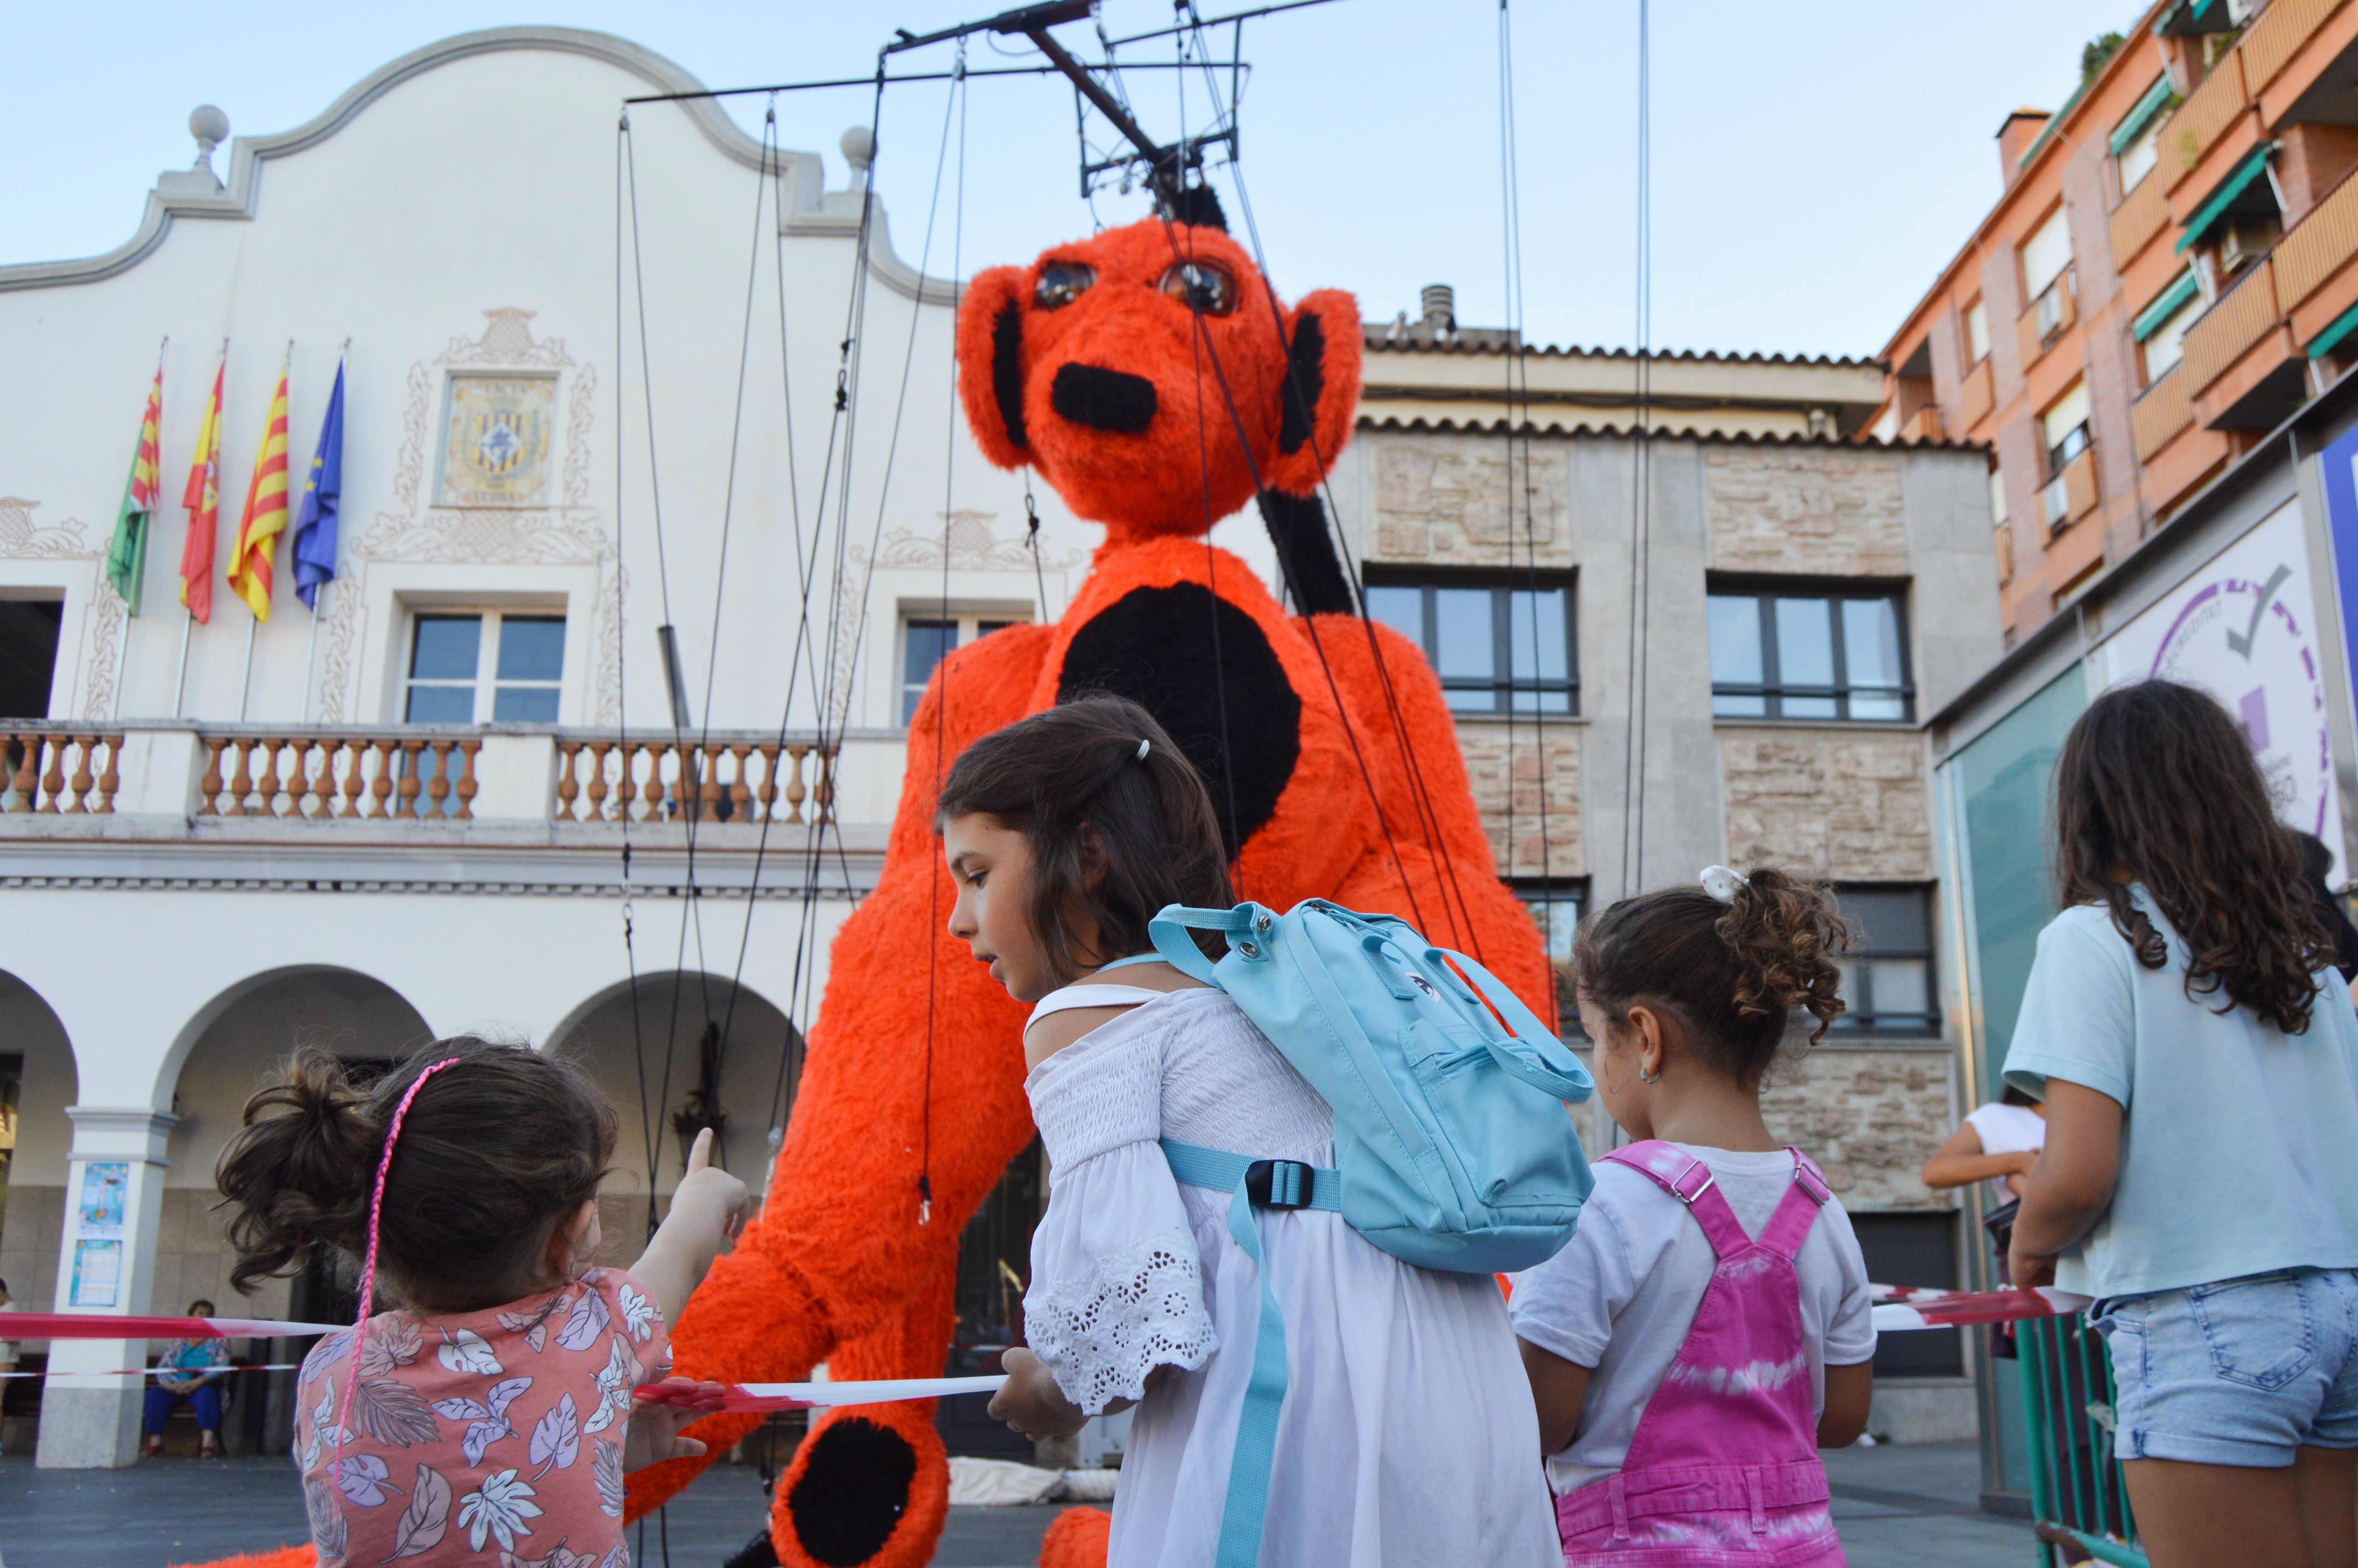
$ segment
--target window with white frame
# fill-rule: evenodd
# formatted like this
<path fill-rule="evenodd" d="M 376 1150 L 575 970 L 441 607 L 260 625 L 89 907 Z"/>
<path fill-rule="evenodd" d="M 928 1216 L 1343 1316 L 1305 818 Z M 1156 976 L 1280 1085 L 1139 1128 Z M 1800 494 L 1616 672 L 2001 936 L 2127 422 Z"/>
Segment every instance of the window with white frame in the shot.
<path fill-rule="evenodd" d="M 1999 466 L 1992 465 L 1988 474 L 1989 497 L 1994 525 L 2003 527 L 2008 520 L 2008 506 L 2003 471 Z"/>
<path fill-rule="evenodd" d="M 2190 267 L 2131 321 L 2131 333 L 2141 348 L 2147 385 L 2158 381 L 2182 360 L 2184 338 L 2205 307 L 2198 273 Z"/>
<path fill-rule="evenodd" d="M 2039 300 L 2062 275 L 2072 260 L 2066 210 L 2061 206 L 2025 242 L 2020 254 L 2027 297 Z"/>
<path fill-rule="evenodd" d="M 899 721 L 904 728 L 912 722 L 935 670 L 949 651 L 1007 627 L 1031 623 L 1028 612 L 987 611 L 962 613 L 953 611 L 945 615 L 937 610 L 931 612 L 908 612 L 902 617 L 899 653 L 901 664 Z"/>
<path fill-rule="evenodd" d="M 409 651 L 404 680 L 403 720 L 409 723 L 555 722 L 558 717 L 562 681 L 566 618 L 560 611 L 494 610 L 423 610 L 413 614 Z"/>
<path fill-rule="evenodd" d="M 1985 301 L 1976 298 L 1964 312 L 1964 324 L 1969 367 L 1979 364 L 1989 357 L 1990 344 L 1987 310 Z"/>
<path fill-rule="evenodd" d="M 2109 145 L 2116 163 L 2120 189 L 2124 196 L 2137 187 L 2158 163 L 2160 136 L 2175 98 L 2167 73 L 2158 78 L 2110 135 Z"/>

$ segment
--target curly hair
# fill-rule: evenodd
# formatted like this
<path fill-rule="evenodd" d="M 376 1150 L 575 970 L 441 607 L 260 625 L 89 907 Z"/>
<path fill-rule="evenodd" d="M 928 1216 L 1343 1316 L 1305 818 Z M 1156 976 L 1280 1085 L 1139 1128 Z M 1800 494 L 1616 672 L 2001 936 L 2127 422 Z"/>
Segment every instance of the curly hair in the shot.
<path fill-rule="evenodd" d="M 2061 905 L 2102 903 L 2143 967 L 2159 970 L 2169 961 L 2166 939 L 2132 897 L 2131 883 L 2140 883 L 2187 944 L 2186 996 L 2224 995 L 2220 1011 L 2240 1005 L 2289 1034 L 2306 1033 L 2316 989 L 2315 973 L 2331 964 L 2335 951 L 2303 877 L 2299 837 L 2277 821 L 2265 780 L 2242 728 L 2214 699 L 2198 688 L 2157 678 L 2118 687 L 2101 696 L 2080 716 L 2064 741 L 2054 775 L 2057 884 Z"/>
<path fill-rule="evenodd" d="M 1725 905 L 1697 884 L 1660 889 L 1618 902 L 1580 927 L 1572 962 L 1579 991 L 1617 1026 L 1641 1002 L 1673 1013 L 1704 1060 L 1747 1087 L 1758 1083 L 1777 1057 L 1792 1013 L 1802 1011 L 1817 1021 L 1808 1039 L 1814 1044 L 1846 1006 L 1840 996 L 1841 970 L 1833 957 L 1850 947 L 1850 934 L 1828 886 L 1761 866 Z"/>

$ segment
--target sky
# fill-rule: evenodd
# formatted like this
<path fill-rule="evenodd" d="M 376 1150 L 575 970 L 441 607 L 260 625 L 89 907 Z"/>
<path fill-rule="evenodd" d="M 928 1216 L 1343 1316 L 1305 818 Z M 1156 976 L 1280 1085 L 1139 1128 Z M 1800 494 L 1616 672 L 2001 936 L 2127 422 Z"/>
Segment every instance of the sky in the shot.
<path fill-rule="evenodd" d="M 2016 105 L 2057 107 L 2075 87 L 2084 41 L 2136 19 L 2123 0 L 1983 0 L 1968 9 L 1878 0 L 1655 0 L 1650 8 L 1651 343 L 1656 349 L 1874 355 L 2000 192 L 1995 131 Z M 1638 30 L 1636 1 L 1514 0 L 1510 27 L 1518 203 L 1504 201 L 1498 0 L 1337 0 L 1246 24 L 1239 162 L 1213 176 L 1241 238 L 1248 201 L 1281 293 L 1345 287 L 1373 321 L 1416 309 L 1422 285 L 1450 282 L 1464 325 L 1510 323 L 1509 215 L 1520 218 L 1522 326 L 1531 342 L 1625 347 L 1636 339 Z M 157 173 L 193 157 L 186 116 L 200 102 L 220 105 L 237 134 L 269 135 L 303 124 L 379 64 L 442 36 L 497 25 L 552 23 L 617 33 L 666 56 L 713 88 L 868 75 L 892 27 L 921 33 L 993 12 L 993 0 L 871 0 L 864 5 L 694 0 L 659 7 L 595 0 L 256 4 L 226 10 L 138 0 L 92 9 L 15 0 L 5 8 L 12 70 L 0 117 L 0 264 L 59 259 L 110 251 L 132 235 Z M 968 82 L 963 223 L 942 222 L 927 271 L 971 273 L 1147 211 L 1141 193 L 1079 197 L 1073 93 L 1056 79 L 1016 76 Z M 957 161 L 955 126 L 943 157 L 947 87 L 926 81 L 889 90 L 875 177 L 911 263 L 937 174 Z M 1212 114 L 1200 75 L 1141 69 L 1174 59 L 1168 38 L 1120 49 L 1130 101 L 1149 131 L 1167 142 Z M 842 183 L 841 132 L 869 117 L 869 91 L 788 93 L 776 99 L 782 142 L 827 157 L 830 186 Z M 1102 25 L 1114 38 L 1169 25 L 1164 0 L 1103 0 Z M 895 70 L 947 70 L 952 47 L 900 55 Z M 1009 63 L 1005 40 L 971 43 L 970 67 Z M 730 99 L 730 112 L 757 135 L 764 97 Z M 1077 53 L 1095 42 L 1085 22 L 1059 30 Z M 1206 17 L 1251 7 L 1202 0 Z"/>

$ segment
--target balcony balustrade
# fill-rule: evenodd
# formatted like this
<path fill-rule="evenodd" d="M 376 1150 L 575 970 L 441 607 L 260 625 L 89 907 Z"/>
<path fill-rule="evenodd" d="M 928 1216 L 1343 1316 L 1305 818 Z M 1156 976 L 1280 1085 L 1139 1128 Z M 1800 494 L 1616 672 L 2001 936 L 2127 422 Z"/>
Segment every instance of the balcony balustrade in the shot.
<path fill-rule="evenodd" d="M 2348 0 L 2272 0 L 2233 51 L 2242 59 L 2244 89 L 2248 96 L 2256 97 L 2265 92 L 2315 33 Z"/>
<path fill-rule="evenodd" d="M 200 734 L 207 756 L 194 816 L 232 817 L 361 817 L 417 821 L 469 818 L 479 788 L 474 766 L 482 743 L 480 736 L 411 732 L 375 734 Z"/>
<path fill-rule="evenodd" d="M 829 818 L 833 794 L 833 751 L 810 744 L 734 739 L 701 742 L 624 738 L 558 740 L 561 765 L 553 813 L 557 822 L 700 819 L 738 823 L 803 824 Z"/>
<path fill-rule="evenodd" d="M 2272 259 L 2263 259 L 2191 325 L 2185 337 L 2180 373 L 2185 377 L 2188 395 L 2198 396 L 2229 369 L 2246 351 L 2265 338 L 2279 319 Z"/>
<path fill-rule="evenodd" d="M 2140 463 L 2148 462 L 2193 421 L 2193 412 L 2183 363 L 2173 366 L 2147 389 L 2134 408 L 2133 422 L 2136 456 Z"/>
<path fill-rule="evenodd" d="M 2290 313 L 2358 254 L 2358 178 L 2345 178 L 2278 243 L 2272 254 L 2277 303 L 2283 311 Z"/>
<path fill-rule="evenodd" d="M 1985 356 L 1963 377 L 1959 389 L 1959 427 L 1962 432 L 1969 431 L 1988 415 L 1993 405 L 1993 384 L 1991 361 Z"/>
<path fill-rule="evenodd" d="M 2201 163 L 2205 153 L 2224 135 L 2249 103 L 2244 84 L 2243 51 L 2237 48 L 2221 59 L 2169 119 L 2160 136 L 2166 155 L 2156 173 L 2163 178 L 2165 191 L 2174 189 Z"/>
<path fill-rule="evenodd" d="M 111 815 L 119 783 L 117 771 L 123 744 L 123 734 L 42 728 L 0 729 L 0 813 L 79 814 Z"/>
<path fill-rule="evenodd" d="M 2125 196 L 2110 219 L 2110 234 L 2114 262 L 2122 270 L 2169 226 L 2168 182 L 2157 170 L 2150 173 Z"/>

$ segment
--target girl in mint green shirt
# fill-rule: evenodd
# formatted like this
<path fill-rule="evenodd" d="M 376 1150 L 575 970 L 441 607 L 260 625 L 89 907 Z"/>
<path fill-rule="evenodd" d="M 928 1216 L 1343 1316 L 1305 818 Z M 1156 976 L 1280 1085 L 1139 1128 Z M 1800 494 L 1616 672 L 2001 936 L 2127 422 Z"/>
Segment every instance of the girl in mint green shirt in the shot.
<path fill-rule="evenodd" d="M 2056 859 L 2062 911 L 2043 932 L 2005 1067 L 2008 1082 L 2045 1100 L 2048 1142 L 2030 1176 L 2012 1239 L 2012 1278 L 2096 1296 L 2090 1320 L 2107 1338 L 2118 1387 L 2116 1444 L 2143 1543 L 2155 1568 L 2235 1563 L 2347 1566 L 2358 1531 L 2352 1501 L 2358 1461 L 2358 1027 L 2331 946 L 2302 878 L 2295 835 L 2277 823 L 2265 782 L 2239 726 L 2212 697 L 2190 687 L 2151 680 L 2108 692 L 2090 706 L 2067 738 L 2055 773 Z"/>

